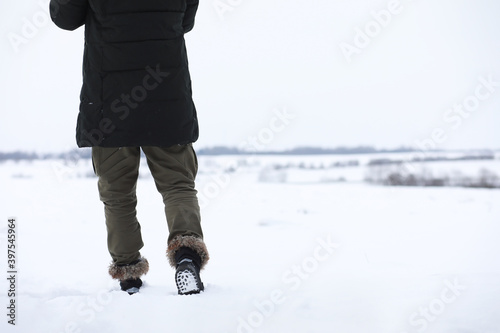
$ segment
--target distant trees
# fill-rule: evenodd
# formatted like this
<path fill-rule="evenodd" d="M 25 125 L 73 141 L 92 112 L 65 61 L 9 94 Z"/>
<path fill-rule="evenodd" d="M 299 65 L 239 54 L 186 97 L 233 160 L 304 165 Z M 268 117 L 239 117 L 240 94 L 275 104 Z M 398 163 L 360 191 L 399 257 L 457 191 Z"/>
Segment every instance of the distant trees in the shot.
<path fill-rule="evenodd" d="M 70 151 L 59 153 L 40 154 L 32 152 L 14 151 L 16 152 L 0 152 L 0 162 L 10 160 L 18 162 L 19 161 L 47 160 L 50 159 L 71 160 L 80 159 L 91 159 L 91 149 L 74 149 Z"/>
<path fill-rule="evenodd" d="M 39 156 L 35 153 L 30 153 L 17 151 L 15 152 L 4 153 L 0 152 L 0 161 L 4 161 L 11 160 L 15 161 L 26 160 L 34 160 L 39 158 Z"/>
<path fill-rule="evenodd" d="M 495 173 L 487 169 L 480 169 L 476 176 L 468 176 L 459 171 L 454 171 L 448 174 L 435 175 L 423 166 L 419 173 L 414 172 L 412 173 L 403 168 L 401 164 L 385 164 L 368 167 L 368 173 L 365 179 L 367 182 L 389 186 L 421 186 L 425 187 L 429 186 L 440 187 L 460 187 L 483 188 L 500 188 L 500 177 Z"/>
<path fill-rule="evenodd" d="M 480 188 L 500 188 L 500 178 L 495 172 L 483 168 L 475 175 L 467 175 L 459 171 L 451 170 L 447 167 L 447 173 L 434 174 L 428 167 L 434 162 L 452 162 L 472 160 L 496 160 L 495 153 L 490 151 L 483 151 L 464 153 L 435 152 L 431 155 L 415 157 L 405 161 L 404 157 L 411 154 L 393 154 L 377 157 L 378 153 L 388 152 L 397 153 L 401 152 L 414 153 L 411 149 L 403 148 L 392 150 L 377 150 L 372 147 L 364 146 L 350 148 L 342 147 L 330 149 L 314 147 L 301 147 L 279 152 L 251 152 L 225 146 L 219 146 L 197 150 L 198 155 L 216 156 L 221 155 L 241 155 L 236 164 L 224 165 L 224 172 L 235 172 L 241 168 L 254 167 L 262 167 L 258 179 L 263 182 L 287 182 L 287 171 L 295 169 L 309 173 L 315 171 L 324 171 L 320 182 L 341 181 L 346 181 L 346 177 L 340 169 L 345 169 L 349 173 L 351 168 L 366 168 L 365 181 L 386 186 L 450 186 Z M 0 163 L 8 160 L 15 161 L 52 160 L 61 170 L 74 169 L 78 166 L 80 161 L 91 158 L 91 149 L 74 149 L 63 153 L 41 154 L 20 151 L 12 152 L 0 152 Z M 285 159 L 281 162 L 275 162 L 271 165 L 261 166 L 259 162 L 249 164 L 249 155 L 304 155 L 304 159 L 300 158 Z M 308 159 L 306 155 L 346 155 L 348 154 L 368 154 L 372 159 L 368 161 L 357 156 L 350 158 L 335 158 L 329 161 L 318 158 Z M 336 168 L 333 176 L 328 172 Z M 418 168 L 407 168 L 408 164 Z M 91 172 L 86 176 L 94 176 Z"/>
<path fill-rule="evenodd" d="M 209 148 L 204 148 L 197 150 L 197 155 L 244 155 L 248 154 L 263 155 L 337 155 L 360 154 L 390 153 L 407 152 L 412 152 L 414 149 L 402 147 L 390 150 L 380 150 L 370 146 L 346 147 L 329 148 L 313 147 L 298 147 L 286 150 L 278 151 L 251 151 L 239 149 L 239 148 L 223 146 L 216 146 Z"/>

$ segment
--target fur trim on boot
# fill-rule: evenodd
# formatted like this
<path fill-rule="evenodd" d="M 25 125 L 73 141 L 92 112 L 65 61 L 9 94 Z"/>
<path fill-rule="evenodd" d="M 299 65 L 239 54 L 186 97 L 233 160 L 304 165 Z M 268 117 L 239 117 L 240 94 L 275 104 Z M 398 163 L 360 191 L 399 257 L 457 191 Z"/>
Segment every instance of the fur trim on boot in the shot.
<path fill-rule="evenodd" d="M 113 279 L 122 280 L 137 279 L 143 275 L 147 274 L 149 270 L 149 264 L 146 258 L 142 257 L 136 262 L 128 265 L 118 265 L 112 262 L 109 267 L 109 273 Z"/>
<path fill-rule="evenodd" d="M 182 247 L 187 247 L 193 250 L 200 256 L 201 262 L 200 269 L 203 269 L 209 259 L 208 251 L 205 244 L 201 238 L 193 236 L 185 236 L 179 235 L 172 239 L 168 245 L 166 254 L 170 265 L 174 268 L 176 268 L 177 262 L 176 264 L 175 255 L 177 250 Z"/>

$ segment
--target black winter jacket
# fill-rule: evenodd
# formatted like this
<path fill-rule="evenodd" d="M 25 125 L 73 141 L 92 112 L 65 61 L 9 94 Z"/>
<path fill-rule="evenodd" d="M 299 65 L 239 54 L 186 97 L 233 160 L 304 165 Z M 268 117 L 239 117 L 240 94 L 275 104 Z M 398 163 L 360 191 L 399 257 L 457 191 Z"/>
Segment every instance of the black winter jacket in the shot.
<path fill-rule="evenodd" d="M 79 147 L 168 146 L 193 142 L 198 139 L 198 124 L 195 106 L 192 100 L 191 84 L 184 38 L 184 34 L 193 28 L 195 16 L 198 6 L 198 0 L 50 0 L 51 19 L 59 27 L 66 30 L 73 30 L 85 24 L 85 41 L 83 67 L 83 85 L 80 98 L 80 110 L 78 118 L 76 139 Z"/>

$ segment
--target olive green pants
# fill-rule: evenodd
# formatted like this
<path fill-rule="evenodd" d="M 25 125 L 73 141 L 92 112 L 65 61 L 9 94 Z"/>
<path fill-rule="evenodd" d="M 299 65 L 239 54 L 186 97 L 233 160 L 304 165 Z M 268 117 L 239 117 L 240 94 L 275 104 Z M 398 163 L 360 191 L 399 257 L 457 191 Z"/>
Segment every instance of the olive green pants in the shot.
<path fill-rule="evenodd" d="M 141 155 L 139 147 L 106 148 L 100 147 L 92 147 L 92 157 L 94 170 L 98 178 L 98 187 L 100 198 L 104 205 L 106 224 L 108 235 L 107 239 L 108 249 L 115 264 L 120 265 L 126 265 L 140 258 L 139 250 L 143 247 L 141 228 L 136 216 L 136 207 L 137 203 L 136 190 Z M 190 235 L 203 238 L 200 213 L 194 182 L 198 166 L 196 154 L 191 144 L 171 146 L 167 148 L 159 147 L 141 147 L 147 159 L 147 163 L 155 182 L 157 190 L 161 193 L 165 207 L 165 211 L 169 233 L 168 241 L 179 235 Z"/>

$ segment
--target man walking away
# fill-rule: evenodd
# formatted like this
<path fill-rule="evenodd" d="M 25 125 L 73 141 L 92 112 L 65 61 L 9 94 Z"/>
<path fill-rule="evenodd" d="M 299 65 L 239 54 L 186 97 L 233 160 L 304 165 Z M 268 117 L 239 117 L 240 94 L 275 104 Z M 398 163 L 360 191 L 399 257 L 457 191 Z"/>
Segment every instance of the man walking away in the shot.
<path fill-rule="evenodd" d="M 139 252 L 143 245 L 140 225 L 136 217 L 136 188 L 141 151 L 145 154 L 157 188 L 162 195 L 169 232 L 166 254 L 169 262 L 176 270 L 175 278 L 179 294 L 193 294 L 205 290 L 199 274 L 209 258 L 203 238 L 200 213 L 194 182 L 198 168 L 197 157 L 192 145 L 198 138 L 198 120 L 193 100 L 184 35 L 193 28 L 199 0 L 50 0 L 50 11 L 53 22 L 62 29 L 74 30 L 85 24 L 85 42 L 83 64 L 83 84 L 80 97 L 80 109 L 77 122 L 76 139 L 79 147 L 92 147 L 93 166 L 97 176 L 100 199 L 104 204 L 108 247 L 112 260 L 109 271 L 112 278 L 119 280 L 121 289 L 133 295 L 142 285 L 141 276 L 149 271 L 149 263 Z"/>

